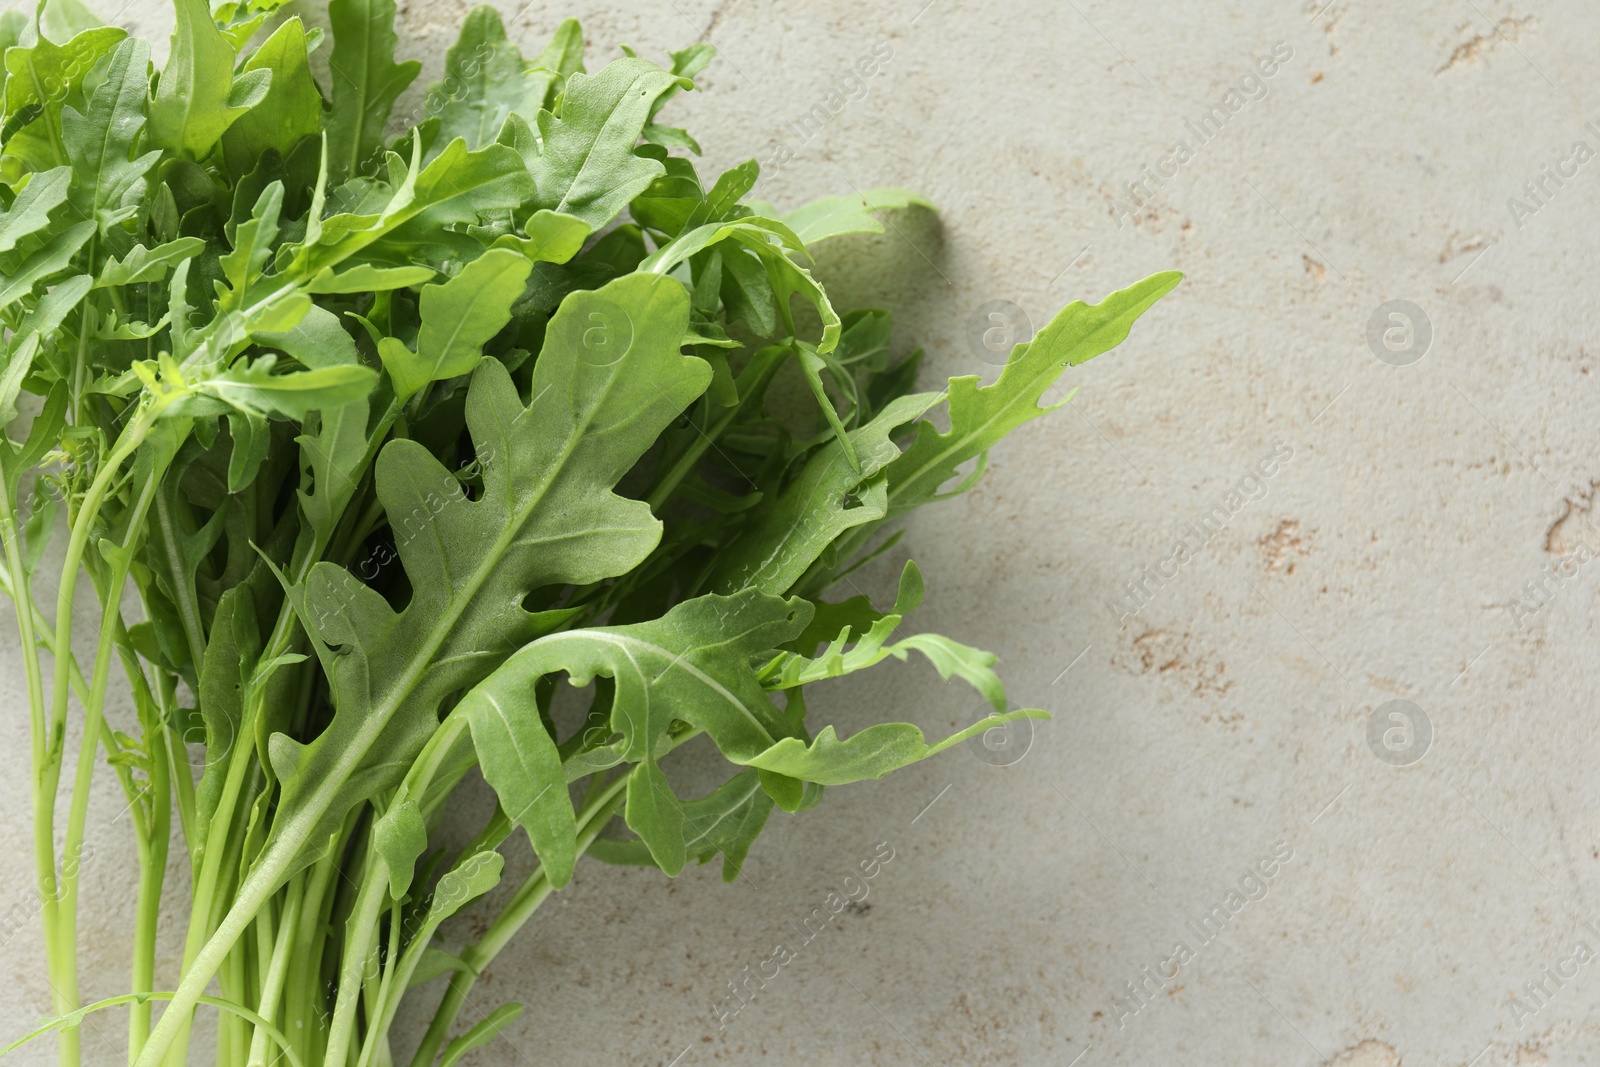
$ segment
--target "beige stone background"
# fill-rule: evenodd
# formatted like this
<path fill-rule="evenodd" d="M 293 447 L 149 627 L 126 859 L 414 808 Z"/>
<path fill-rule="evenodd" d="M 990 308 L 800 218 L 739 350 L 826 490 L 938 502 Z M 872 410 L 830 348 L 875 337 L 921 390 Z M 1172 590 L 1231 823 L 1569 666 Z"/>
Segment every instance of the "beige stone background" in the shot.
<path fill-rule="evenodd" d="M 927 376 L 994 372 L 968 338 L 972 315 L 987 301 L 1011 301 L 1037 326 L 1072 298 L 1092 300 L 1159 268 L 1188 274 L 1118 351 L 1068 373 L 1076 401 L 996 448 L 988 478 L 967 497 L 915 517 L 904 544 L 926 573 L 930 597 L 914 623 L 998 651 L 1015 700 L 1056 717 L 991 749 L 969 746 L 880 782 L 836 790 L 804 817 L 775 816 L 737 885 L 699 868 L 677 879 L 588 863 L 478 985 L 466 1016 L 518 999 L 530 1009 L 476 1064 L 1190 1064 L 1497 1067 L 1600 1063 L 1600 965 L 1568 963 L 1600 914 L 1594 570 L 1580 564 L 1600 468 L 1593 278 L 1600 265 L 1600 162 L 1573 172 L 1575 142 L 1600 152 L 1599 10 L 1578 0 L 1107 2 L 655 0 L 502 5 L 511 35 L 531 55 L 565 14 L 583 18 L 592 66 L 630 43 L 652 56 L 707 38 L 722 55 L 672 111 L 705 145 L 707 172 L 787 146 L 795 157 L 757 190 L 780 207 L 878 185 L 914 186 L 944 209 L 898 216 L 888 234 L 831 248 L 822 265 L 840 305 L 893 308 L 903 345 L 928 348 Z M 84 956 L 89 996 L 123 988 L 133 872 L 108 778 L 94 810 Z M 900 717 L 942 732 L 976 716 L 975 700 L 918 663 L 887 666 L 814 696 L 815 713 L 850 727 Z M 881 843 L 894 848 L 861 907 L 843 913 L 721 1031 L 711 1008 Z M 2 905 L 29 891 L 26 730 L 14 629 L 0 626 L 6 699 Z M 1292 454 L 1139 614 L 1122 619 L 1110 603 L 1280 444 Z M 48 1010 L 35 921 L 0 949 L 0 1021 L 17 1033 Z M 402 8 L 402 49 L 436 78 L 467 4 L 413 0 Z M 1138 202 L 1126 188 L 1241 85 L 1251 96 L 1216 136 Z M 786 126 L 829 98 L 859 58 L 886 41 L 893 56 L 811 137 Z M 1206 945 L 1186 925 L 1226 898 L 1273 847 L 1290 854 Z M 1397 698 L 1420 708 L 1432 732 L 1385 719 L 1390 747 L 1368 745 L 1369 719 Z M 157 0 L 135 0 L 116 20 L 163 39 L 171 20 Z M 86 1028 L 97 1063 L 120 1062 L 121 1017 Z M 1368 322 L 1394 299 L 1413 303 L 1430 329 L 1381 318 L 1374 348 Z M 902 554 L 857 578 L 861 588 L 887 596 Z M 1243 82 L 1279 44 L 1293 53 L 1271 78 Z M 1171 979 L 1152 977 L 1180 940 L 1194 951 Z M 44 1045 L 14 1061 L 51 1062 Z"/>

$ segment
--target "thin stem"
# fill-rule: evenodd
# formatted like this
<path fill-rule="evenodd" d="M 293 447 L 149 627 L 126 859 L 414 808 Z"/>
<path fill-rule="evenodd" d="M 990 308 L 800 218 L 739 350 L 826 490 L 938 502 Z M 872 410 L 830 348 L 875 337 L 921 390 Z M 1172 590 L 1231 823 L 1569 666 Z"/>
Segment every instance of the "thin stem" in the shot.
<path fill-rule="evenodd" d="M 198 675 L 203 660 L 205 642 L 204 627 L 194 593 L 188 582 L 184 581 L 180 546 L 184 536 L 177 523 L 171 504 L 164 493 L 158 496 L 156 503 L 156 522 L 161 531 L 173 596 L 173 604 L 177 611 L 188 644 L 191 661 Z"/>
<path fill-rule="evenodd" d="M 370 1014 L 369 1029 L 358 1067 L 371 1067 L 380 1048 L 386 1047 L 387 1034 L 397 1010 L 437 926 L 424 923 L 423 928 L 415 933 L 411 942 L 401 954 L 397 944 L 392 948 L 391 959 L 396 961 L 386 970 L 378 1004 Z M 461 851 L 461 855 L 469 857 L 497 848 L 509 834 L 513 826 L 497 804 L 494 814 L 479 835 Z"/>
<path fill-rule="evenodd" d="M 401 981 L 398 974 L 401 957 L 401 946 L 403 934 L 403 900 L 392 900 L 390 908 L 389 936 L 386 946 L 385 964 L 378 979 L 369 979 L 364 986 L 364 1005 L 368 1022 L 368 1031 L 360 1047 L 359 1067 L 368 1067 L 376 1056 L 385 1067 L 392 1065 L 392 1056 L 389 1050 L 388 1027 L 383 1017 L 385 1001 L 394 993 L 395 1002 L 404 991 L 403 985 L 396 994 L 395 986 Z"/>
<path fill-rule="evenodd" d="M 217 1040 L 217 1067 L 240 1067 L 247 1053 L 247 1030 L 240 1016 L 231 1015 L 219 1020 Z M 241 941 L 227 957 L 218 975 L 224 995 L 233 1003 L 245 995 L 244 978 L 246 967 L 245 955 L 246 943 Z"/>
<path fill-rule="evenodd" d="M 298 932 L 300 915 L 305 898 L 306 876 L 302 871 L 292 878 L 286 890 L 283 910 L 278 923 L 276 937 L 263 981 L 257 1014 L 265 1019 L 273 1019 L 277 1014 L 284 983 L 289 970 L 289 951 Z M 258 1027 L 252 1040 L 246 1067 L 267 1067 L 266 1054 L 268 1033 Z"/>
<path fill-rule="evenodd" d="M 479 941 L 462 952 L 460 957 L 470 970 L 450 975 L 446 992 L 411 1062 L 411 1067 L 431 1067 L 445 1040 L 479 973 L 491 962 L 548 897 L 553 890 L 542 863 L 521 885 Z M 578 816 L 577 855 L 584 854 L 622 804 L 629 775 L 623 774 L 603 790 Z"/>
<path fill-rule="evenodd" d="M 140 855 L 140 879 L 133 951 L 132 992 L 150 992 L 153 988 L 155 953 L 162 892 L 171 831 L 170 769 L 164 736 L 166 732 L 159 719 L 148 725 L 145 734 L 151 767 L 148 786 L 152 806 L 148 836 Z M 129 1016 L 129 1055 L 130 1063 L 149 1034 L 151 1010 L 148 1000 L 134 1003 Z"/>
<path fill-rule="evenodd" d="M 362 884 L 345 928 L 345 940 L 335 1008 L 324 1060 L 326 1067 L 341 1067 L 346 1063 L 361 991 L 368 966 L 376 950 L 373 940 L 374 928 L 388 900 L 388 882 L 377 862 L 377 852 L 370 850 L 362 874 Z"/>
<path fill-rule="evenodd" d="M 165 743 L 170 754 L 170 765 L 178 771 L 171 776 L 176 787 L 175 792 L 180 823 L 186 847 L 192 858 L 196 843 L 196 808 L 195 787 L 186 745 L 180 733 L 169 726 L 164 729 Z"/>
<path fill-rule="evenodd" d="M 21 536 L 11 486 L 11 474 L 0 455 L 0 476 L 5 483 L 0 495 L 0 533 L 4 537 L 9 593 L 16 606 L 29 702 L 36 875 L 42 904 L 41 915 L 54 1003 L 58 1013 L 67 1006 L 56 983 L 58 967 L 54 950 L 58 925 L 56 870 L 53 833 L 54 786 L 45 791 L 49 745 L 46 711 L 38 653 L 40 643 L 35 630 L 36 614 L 43 621 L 31 594 L 31 585 L 21 558 Z M 59 1039 L 61 1063 L 72 1063 L 78 1055 L 76 1029 L 69 1034 L 64 1030 Z"/>
<path fill-rule="evenodd" d="M 295 1035 L 297 1049 L 309 1060 L 313 1059 L 327 1023 L 322 1010 L 323 986 L 321 980 L 322 941 L 326 937 L 332 900 L 335 894 L 328 890 L 337 869 L 344 838 L 342 834 L 337 842 L 332 842 L 305 875 L 305 896 L 289 957 L 288 1003 L 284 1012 L 284 1019 L 290 1033 Z M 343 833 L 348 834 L 354 823 L 354 816 L 346 819 Z"/>
<path fill-rule="evenodd" d="M 77 762 L 62 857 L 62 888 L 57 935 L 58 948 L 73 960 L 74 980 L 67 992 L 76 998 L 75 957 L 78 876 L 86 827 L 90 787 L 95 766 L 113 653 L 121 623 L 121 592 L 126 581 L 134 545 L 138 538 L 161 473 L 153 470 L 130 512 L 124 544 L 114 552 L 108 581 L 103 596 L 104 607 L 86 711 L 84 735 Z M 58 683 L 64 697 L 67 687 L 64 671 L 58 671 Z M 57 647 L 62 646 L 58 627 Z"/>
<path fill-rule="evenodd" d="M 51 888 L 45 899 L 46 929 L 51 932 L 49 954 L 58 1013 L 65 1014 L 78 1008 L 78 987 L 73 903 L 69 898 L 76 887 L 76 860 L 72 850 L 81 843 L 88 788 L 98 746 L 99 713 L 104 697 L 104 687 L 92 684 L 75 785 L 58 903 L 53 856 L 46 876 Z M 154 409 L 146 409 L 125 431 L 96 474 L 73 523 L 58 592 L 54 647 L 59 650 L 70 649 L 76 585 L 89 536 L 105 499 L 124 462 L 132 455 L 155 422 Z M 64 750 L 71 668 L 66 656 L 55 657 L 51 715 L 45 764 L 40 775 L 35 816 L 36 851 L 54 848 L 54 804 Z M 64 1030 L 60 1039 L 62 1067 L 76 1067 L 80 1057 L 77 1029 Z M 103 655 L 109 670 L 109 644 Z"/>
<path fill-rule="evenodd" d="M 69 1015 L 53 1019 L 0 1050 L 0 1058 L 38 1037 L 57 1029 L 77 1029 L 83 1018 L 91 1013 L 124 1004 L 142 1001 L 163 1001 L 175 999 L 176 993 L 171 991 L 145 993 L 129 993 L 101 1000 L 76 1010 Z M 197 998 L 197 1002 L 240 1016 L 266 1031 L 270 1038 L 282 1049 L 290 1067 L 303 1067 L 303 1063 L 294 1052 L 285 1036 L 268 1022 L 249 1009 L 217 997 L 202 995 Z"/>

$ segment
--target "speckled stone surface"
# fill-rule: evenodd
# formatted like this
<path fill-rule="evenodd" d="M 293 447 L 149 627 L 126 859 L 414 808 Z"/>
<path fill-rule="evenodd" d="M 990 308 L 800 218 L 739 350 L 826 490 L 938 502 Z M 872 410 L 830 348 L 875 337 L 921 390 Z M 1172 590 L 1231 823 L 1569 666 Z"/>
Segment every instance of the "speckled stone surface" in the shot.
<path fill-rule="evenodd" d="M 1600 10 L 1576 0 L 1374 3 L 914 1 L 536 3 L 504 8 L 510 34 L 531 54 L 563 15 L 583 18 L 592 66 L 629 43 L 651 55 L 709 38 L 722 56 L 672 111 L 703 143 L 711 172 L 754 155 L 769 166 L 756 194 L 781 206 L 876 185 L 915 186 L 944 210 L 896 216 L 890 233 L 829 248 L 821 265 L 840 305 L 891 307 L 903 346 L 928 349 L 927 377 L 995 371 L 978 336 L 1174 266 L 1188 275 L 1116 352 L 1068 373 L 1074 403 L 996 448 L 988 477 L 967 497 L 915 516 L 899 553 L 855 577 L 861 590 L 886 597 L 907 554 L 921 563 L 930 595 L 913 623 L 999 652 L 1016 703 L 1049 708 L 1056 718 L 990 749 L 973 745 L 880 782 L 836 790 L 804 817 L 776 816 L 736 885 L 698 868 L 677 879 L 588 863 L 477 985 L 466 1016 L 518 999 L 529 1011 L 472 1064 L 1228 1064 L 1499 1067 L 1600 1062 L 1600 872 L 1595 579 L 1590 512 L 1600 478 L 1595 277 L 1600 250 L 1600 87 L 1593 58 Z M 0 909 L 24 907 L 18 931 L 0 948 L 0 1023 L 18 1033 L 48 1009 L 30 888 L 25 706 L 14 627 L 0 626 L 5 864 Z M 125 980 L 133 862 L 108 776 L 93 806 L 82 953 L 87 997 L 119 992 Z M 942 732 L 976 716 L 975 699 L 914 662 L 817 690 L 813 708 L 849 728 L 899 717 Z M 402 48 L 436 78 L 467 4 L 414 0 L 402 8 Z M 120 1015 L 85 1025 L 92 1063 L 119 1063 Z M 163 37 L 171 20 L 156 0 L 133 0 L 117 21 Z M 738 1011 L 727 984 L 766 973 L 765 989 Z M 404 1046 L 419 1033 L 435 990 L 398 1027 Z M 187 876 L 175 862 L 168 908 L 180 914 Z M 170 981 L 180 944 L 167 929 L 161 966 Z M 866 897 L 833 917 L 832 890 Z M 482 793 L 462 807 L 461 828 L 483 813 Z M 15 1062 L 51 1062 L 45 1045 Z"/>

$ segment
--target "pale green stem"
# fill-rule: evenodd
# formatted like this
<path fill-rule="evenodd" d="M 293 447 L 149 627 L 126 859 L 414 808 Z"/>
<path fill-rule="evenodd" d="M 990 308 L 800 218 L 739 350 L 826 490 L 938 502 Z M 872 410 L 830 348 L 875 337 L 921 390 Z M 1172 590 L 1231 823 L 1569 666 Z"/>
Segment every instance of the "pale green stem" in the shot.
<path fill-rule="evenodd" d="M 47 794 L 43 791 L 48 750 L 47 723 L 35 623 L 38 610 L 31 596 L 31 589 L 22 560 L 19 529 L 10 487 L 10 473 L 0 460 L 0 477 L 6 480 L 0 491 L 0 529 L 3 533 L 8 572 L 8 590 L 16 606 L 29 702 L 32 763 L 33 802 L 35 815 L 34 836 L 36 875 L 42 902 L 42 921 L 49 970 L 53 979 L 56 974 L 53 947 L 57 928 L 56 877 L 53 832 L 54 791 Z M 68 1038 L 64 1035 L 60 1038 L 62 1062 L 69 1062 Z M 63 1006 L 58 994 L 53 998 L 58 1012 Z"/>
<path fill-rule="evenodd" d="M 65 1014 L 77 1008 L 78 996 L 74 902 L 77 870 L 73 849 L 81 844 L 88 789 L 98 747 L 99 719 L 104 697 L 104 684 L 92 685 L 73 796 L 59 892 L 47 894 L 45 904 L 47 929 L 53 927 L 49 953 L 58 1014 Z M 142 442 L 156 419 L 152 409 L 146 409 L 127 429 L 95 475 L 73 524 L 58 591 L 54 649 L 70 650 L 76 584 L 88 539 L 105 499 L 122 466 Z M 53 848 L 54 826 L 53 808 L 64 750 L 71 668 L 68 656 L 55 657 L 49 744 L 39 792 L 42 803 L 36 807 L 35 832 L 45 838 L 47 848 Z M 77 1028 L 63 1029 L 60 1041 L 62 1067 L 77 1067 L 80 1057 Z M 110 645 L 103 633 L 103 651 L 97 655 L 96 674 L 102 658 L 109 672 Z M 55 890 L 54 858 L 47 877 Z"/>
<path fill-rule="evenodd" d="M 531 917 L 553 890 L 542 863 L 522 884 L 479 941 L 462 952 L 459 956 L 471 969 L 450 975 L 448 988 L 411 1062 L 411 1067 L 431 1067 L 474 983 L 475 979 Z M 579 813 L 577 852 L 580 857 L 599 835 L 621 804 L 628 777 L 625 773 L 608 786 Z"/>
<path fill-rule="evenodd" d="M 60 1029 L 78 1029 L 85 1015 L 119 1005 L 143 1001 L 162 1001 L 174 999 L 176 993 L 168 991 L 145 993 L 129 993 L 101 1000 L 76 1010 L 70 1017 L 62 1016 L 51 1020 L 0 1050 L 0 1058 L 44 1034 Z M 278 1046 L 283 1049 L 289 1067 L 302 1067 L 302 1062 L 295 1054 L 284 1035 L 250 1010 L 217 997 L 202 995 L 197 998 L 197 1003 L 215 1007 L 222 1011 L 240 1016 L 264 1029 Z"/>
<path fill-rule="evenodd" d="M 92 779 L 97 757 L 111 664 L 121 620 L 120 602 L 129 567 L 132 547 L 137 541 L 160 475 L 154 472 L 131 509 L 125 543 L 114 555 L 106 588 L 96 656 L 92 670 L 84 730 L 84 739 L 79 751 L 62 856 L 61 882 L 62 888 L 57 936 L 59 950 L 75 960 L 76 928 L 79 877 Z M 56 680 L 65 694 L 68 683 L 63 675 Z M 58 648 L 62 645 L 58 629 Z"/>
<path fill-rule="evenodd" d="M 275 942 L 265 976 L 257 1014 L 264 1019 L 273 1019 L 278 1013 L 278 1007 L 290 963 L 289 953 L 298 932 L 300 916 L 305 897 L 305 873 L 301 872 L 292 878 L 286 891 L 283 911 L 279 919 Z M 267 1067 L 266 1053 L 269 1035 L 258 1027 L 251 1044 L 247 1067 Z"/>
<path fill-rule="evenodd" d="M 171 830 L 170 769 L 165 741 L 166 728 L 157 721 L 146 732 L 151 768 L 148 788 L 151 795 L 151 818 L 147 842 L 141 850 L 141 866 L 134 945 L 132 992 L 148 992 L 153 989 L 155 956 L 161 899 Z M 134 1003 L 129 1016 L 129 1057 L 130 1063 L 149 1034 L 151 1009 L 148 1000 Z"/>
<path fill-rule="evenodd" d="M 367 971 L 376 949 L 373 938 L 375 927 L 388 899 L 388 879 L 381 876 L 376 850 L 369 851 L 362 875 L 361 887 L 346 925 L 342 964 L 335 1008 L 324 1059 L 324 1067 L 345 1067 L 354 1030 L 356 1011 Z"/>

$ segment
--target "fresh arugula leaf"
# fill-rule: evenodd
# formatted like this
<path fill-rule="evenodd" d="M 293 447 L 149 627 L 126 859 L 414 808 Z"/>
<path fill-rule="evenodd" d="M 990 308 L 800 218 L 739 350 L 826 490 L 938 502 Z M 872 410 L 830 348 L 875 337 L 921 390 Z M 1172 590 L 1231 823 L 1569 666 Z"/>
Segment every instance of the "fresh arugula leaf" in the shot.
<path fill-rule="evenodd" d="M 62 166 L 32 176 L 8 210 L 0 213 L 0 253 L 11 251 L 20 241 L 45 229 L 50 223 L 50 214 L 66 200 L 72 172 L 70 167 Z"/>
<path fill-rule="evenodd" d="M 94 288 L 108 288 L 158 282 L 165 278 L 175 264 L 192 258 L 205 248 L 205 242 L 201 238 L 185 237 L 148 249 L 142 244 L 136 244 L 121 259 L 108 259 L 94 283 Z"/>
<path fill-rule="evenodd" d="M 95 228 L 94 223 L 84 222 L 64 230 L 30 256 L 24 257 L 16 268 L 0 275 L 0 312 L 28 296 L 37 284 L 48 281 L 67 270 L 75 256 L 88 240 Z M 36 341 L 40 339 L 38 332 L 18 330 L 18 337 L 24 339 L 31 337 Z"/>
<path fill-rule="evenodd" d="M 876 216 L 877 212 L 902 209 L 913 206 L 937 210 L 931 202 L 910 190 L 890 188 L 866 190 L 856 196 L 824 198 L 780 217 L 807 246 L 833 237 L 856 233 L 884 234 L 885 226 Z"/>
<path fill-rule="evenodd" d="M 363 366 L 335 365 L 313 370 L 277 374 L 271 373 L 278 359 L 266 354 L 253 362 L 239 364 L 198 384 L 196 390 L 199 394 L 216 398 L 235 410 L 263 417 L 274 415 L 303 420 L 309 412 L 343 407 L 360 401 L 370 392 L 376 380 L 375 372 Z"/>
<path fill-rule="evenodd" d="M 320 295 L 354 294 L 384 291 L 418 285 L 432 280 L 436 272 L 428 266 L 378 267 L 368 264 L 359 264 L 335 275 L 329 267 L 304 286 L 308 293 Z"/>
<path fill-rule="evenodd" d="M 146 175 L 160 157 L 160 150 L 152 150 L 134 158 L 129 158 L 145 124 L 146 95 L 148 91 L 148 47 L 140 40 L 124 41 L 113 54 L 105 81 L 96 90 L 83 116 L 69 106 L 63 108 L 59 122 L 74 174 L 72 202 L 80 218 L 92 220 L 103 234 L 114 234 L 116 226 L 135 212 Z"/>
<path fill-rule="evenodd" d="M 635 147 L 656 99 L 673 87 L 692 88 L 692 83 L 642 60 L 622 59 L 609 64 L 594 76 L 574 72 L 567 80 L 559 117 L 542 110 L 538 116 L 538 138 L 514 141 L 536 186 L 530 207 L 547 209 L 580 218 L 595 231 L 605 225 L 663 170 L 660 164 L 636 153 Z"/>
<path fill-rule="evenodd" d="M 508 41 L 497 10 L 482 3 L 469 10 L 456 43 L 446 54 L 443 81 L 429 85 L 425 98 L 426 113 L 439 119 L 438 135 L 444 144 L 460 136 L 471 150 L 493 143 L 508 115 L 536 116 L 543 107 L 549 82 L 548 72 L 528 70 L 516 47 Z"/>
<path fill-rule="evenodd" d="M 242 175 L 255 167 L 257 161 L 270 150 L 287 157 L 302 140 L 320 134 L 323 102 L 310 71 L 305 29 L 298 16 L 286 20 L 244 63 L 242 72 L 267 71 L 271 75 L 264 98 L 232 122 L 222 135 L 223 152 L 231 174 Z"/>
<path fill-rule="evenodd" d="M 778 494 L 766 498 L 751 512 L 741 533 L 723 550 L 717 562 L 712 587 L 724 592 L 749 587 L 776 593 L 788 592 L 838 537 L 863 524 L 881 521 L 888 515 L 886 469 L 904 457 L 893 439 L 898 429 L 922 415 L 943 399 L 942 394 L 925 393 L 899 398 L 870 423 L 848 435 L 859 465 L 852 466 L 842 442 L 835 439 L 811 456 L 796 478 Z"/>
<path fill-rule="evenodd" d="M 524 226 L 525 236 L 510 234 L 500 236 L 494 243 L 494 248 L 513 248 L 534 263 L 545 262 L 557 264 L 566 263 L 576 255 L 592 232 L 588 223 L 575 217 L 546 209 L 541 209 L 530 216 Z"/>
<path fill-rule="evenodd" d="M 832 725 L 825 726 L 810 744 L 796 738 L 786 738 L 749 762 L 759 769 L 827 786 L 880 778 L 893 771 L 922 760 L 998 726 L 1018 720 L 1049 718 L 1046 713 L 1032 708 L 993 714 L 929 746 L 918 727 L 903 723 L 884 723 L 868 727 L 845 739 L 839 740 Z"/>
<path fill-rule="evenodd" d="M 509 323 L 512 303 L 522 295 L 532 264 L 525 256 L 507 249 L 490 249 L 467 265 L 459 274 L 442 284 L 423 287 L 420 300 L 421 327 L 415 353 L 394 337 L 379 341 L 378 350 L 394 384 L 396 395 L 404 401 L 428 383 L 469 373 L 481 358 L 483 346 Z"/>
<path fill-rule="evenodd" d="M 630 275 L 591 293 L 574 294 L 551 322 L 533 377 L 533 402 L 525 407 L 505 370 L 493 361 L 479 364 L 467 396 L 466 422 L 482 458 L 483 496 L 468 501 L 451 473 L 414 441 L 393 440 L 379 457 L 376 492 L 398 533 L 399 558 L 413 579 L 411 600 L 400 613 L 333 564 L 320 564 L 292 595 L 330 679 L 336 710 L 328 729 L 308 744 L 277 734 L 272 740 L 272 762 L 284 789 L 274 833 L 278 848 L 296 853 L 384 781 L 397 778 L 436 727 L 439 702 L 448 694 L 479 681 L 502 658 L 552 625 L 553 618 L 516 607 L 533 590 L 559 583 L 585 584 L 624 573 L 644 559 L 659 540 L 660 525 L 644 504 L 615 496 L 611 489 L 672 418 L 705 389 L 711 373 L 705 362 L 678 354 L 677 341 L 687 323 L 687 299 L 678 283 L 651 275 Z"/>
<path fill-rule="evenodd" d="M 213 21 L 207 0 L 174 0 L 177 16 L 168 63 L 160 80 L 150 109 L 150 134 L 157 145 L 195 160 L 204 159 L 236 120 L 265 99 L 273 75 L 271 67 L 258 67 L 234 76 L 235 50 Z"/>
<path fill-rule="evenodd" d="M 80 88 L 100 58 L 111 52 L 127 35 L 121 28 L 100 27 L 82 30 L 63 45 L 57 45 L 47 37 L 36 35 L 31 45 L 5 48 L 3 60 L 7 75 L 4 84 L 4 125 L 0 127 L 0 139 L 7 154 L 24 159 L 35 171 L 69 162 L 61 131 L 61 115 L 65 102 L 74 90 Z"/>
<path fill-rule="evenodd" d="M 329 58 L 331 77 L 331 105 L 324 126 L 334 151 L 330 160 L 332 177 L 339 180 L 355 174 L 383 142 L 384 128 L 395 100 L 415 78 L 422 65 L 416 61 L 394 62 L 397 39 L 394 30 L 395 6 L 392 0 L 329 0 L 328 11 L 335 45 Z"/>
<path fill-rule="evenodd" d="M 257 331 L 252 335 L 255 342 L 264 347 L 277 349 L 291 356 L 308 369 L 315 370 L 338 366 L 353 366 L 359 364 L 360 356 L 354 341 L 333 312 L 314 304 L 297 323 L 285 332 Z"/>
<path fill-rule="evenodd" d="M 911 446 L 886 469 L 885 522 L 940 498 L 940 490 L 956 476 L 959 465 L 979 458 L 1014 429 L 1071 401 L 1069 397 L 1050 407 L 1040 407 L 1040 400 L 1067 367 L 1078 365 L 1124 341 L 1134 320 L 1181 281 L 1180 273 L 1163 272 L 1109 296 L 1097 306 L 1077 302 L 1067 305 L 1030 341 L 1015 347 L 997 382 L 981 387 L 977 375 L 952 378 L 949 387 L 950 428 L 942 433 L 931 422 L 919 422 Z M 877 526 L 856 531 L 842 542 L 838 557 L 847 558 Z"/>
<path fill-rule="evenodd" d="M 576 860 L 576 818 L 566 791 L 559 753 L 540 716 L 503 702 L 495 687 L 482 685 L 474 688 L 455 711 L 468 723 L 484 778 L 496 792 L 511 823 L 525 830 L 551 884 L 559 889 L 570 881 Z"/>
<path fill-rule="evenodd" d="M 889 641 L 907 616 L 921 601 L 924 592 L 920 572 L 910 560 L 903 571 L 895 603 L 888 613 L 873 613 L 870 603 L 818 606 L 817 617 L 794 644 L 814 648 L 819 641 L 827 641 L 827 647 L 813 655 L 789 652 L 773 660 L 761 673 L 768 689 L 785 690 L 867 669 L 891 656 L 903 661 L 912 649 L 924 655 L 946 680 L 958 676 L 976 688 L 998 712 L 1005 709 L 1005 690 L 992 668 L 999 658 L 990 653 L 966 646 L 938 634 L 914 634 L 890 645 Z"/>

